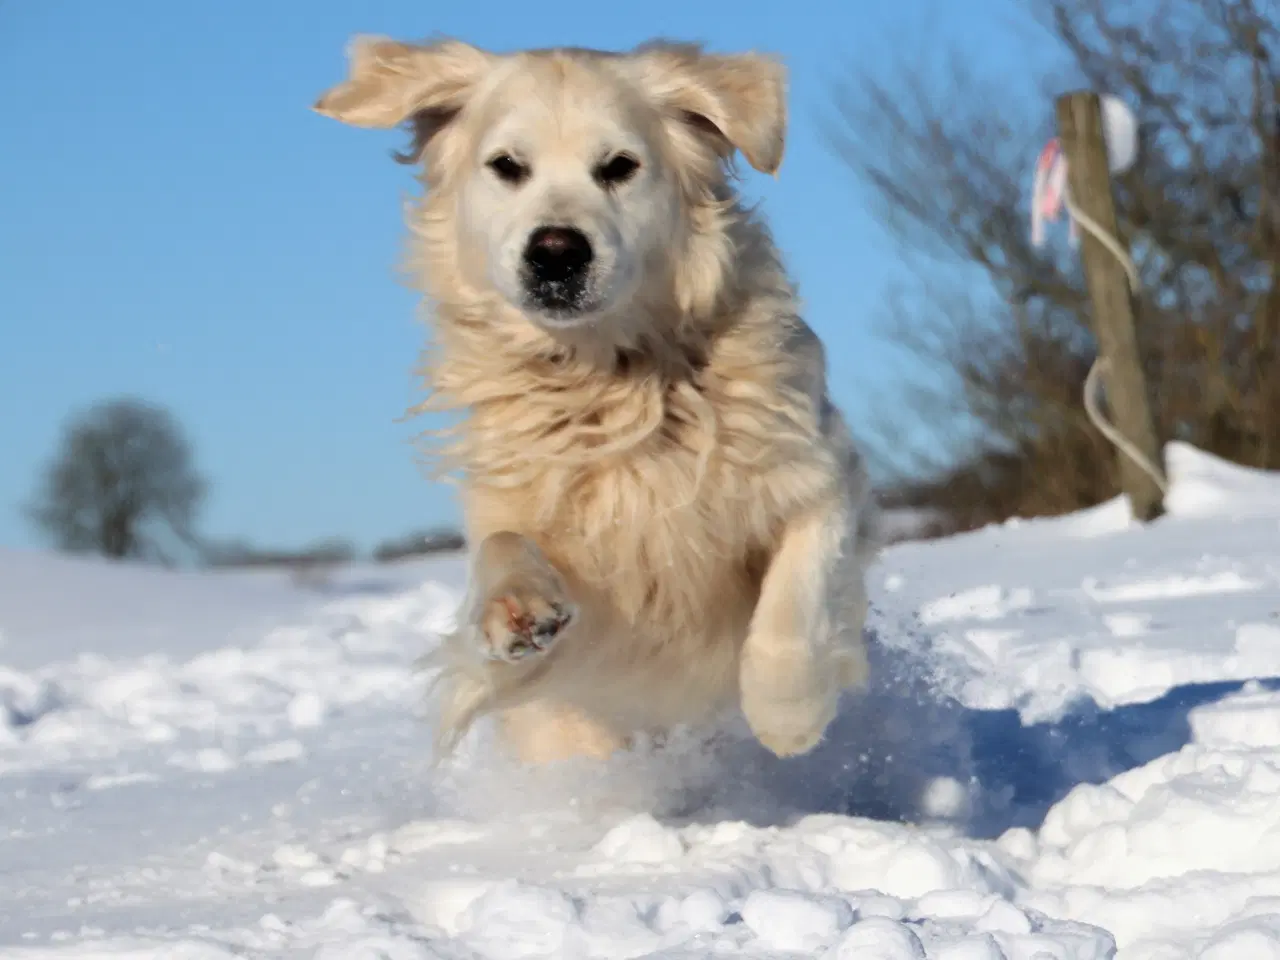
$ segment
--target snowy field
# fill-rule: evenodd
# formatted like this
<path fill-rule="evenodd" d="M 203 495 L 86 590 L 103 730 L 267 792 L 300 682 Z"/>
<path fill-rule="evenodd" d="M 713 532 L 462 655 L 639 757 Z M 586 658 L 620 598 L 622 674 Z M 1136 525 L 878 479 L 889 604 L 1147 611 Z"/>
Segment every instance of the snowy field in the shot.
<path fill-rule="evenodd" d="M 175 574 L 23 552 L 0 552 L 0 956 L 20 958 L 484 958 L 831 958 L 835 960 L 1147 960 L 1280 958 L 1280 682 L 1280 533 L 1280 477 L 1236 469 L 1173 445 L 1171 515 L 1146 530 L 1130 527 L 1122 502 L 1056 521 L 1013 524 L 941 542 L 894 546 L 873 573 L 874 689 L 849 701 L 829 740 L 811 756 L 783 763 L 767 756 L 737 729 L 592 766 L 529 773 L 502 764 L 481 730 L 451 767 L 432 769 L 421 689 L 408 667 L 449 624 L 464 578 L 460 558 L 348 571 L 323 588 L 303 588 L 272 574 Z"/>

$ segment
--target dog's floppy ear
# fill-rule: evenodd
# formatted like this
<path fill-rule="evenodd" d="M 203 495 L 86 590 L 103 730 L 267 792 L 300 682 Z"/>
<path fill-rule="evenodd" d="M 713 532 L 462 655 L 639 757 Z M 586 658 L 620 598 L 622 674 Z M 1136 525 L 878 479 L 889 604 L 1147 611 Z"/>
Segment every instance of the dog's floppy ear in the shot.
<path fill-rule="evenodd" d="M 634 54 L 644 88 L 666 109 L 677 113 L 738 150 L 755 169 L 775 175 L 782 161 L 787 125 L 786 70 L 782 63 L 770 56 L 756 53 L 725 55 L 706 54 L 696 45 L 658 41 L 639 47 Z"/>
<path fill-rule="evenodd" d="M 319 113 L 352 125 L 369 128 L 392 128 L 413 117 L 423 115 L 434 117 L 441 125 L 461 109 L 470 94 L 492 63 L 492 55 L 461 41 L 442 40 L 425 45 L 412 45 L 377 36 L 363 35 L 353 39 L 347 51 L 349 66 L 347 79 L 323 94 L 312 108 Z"/>

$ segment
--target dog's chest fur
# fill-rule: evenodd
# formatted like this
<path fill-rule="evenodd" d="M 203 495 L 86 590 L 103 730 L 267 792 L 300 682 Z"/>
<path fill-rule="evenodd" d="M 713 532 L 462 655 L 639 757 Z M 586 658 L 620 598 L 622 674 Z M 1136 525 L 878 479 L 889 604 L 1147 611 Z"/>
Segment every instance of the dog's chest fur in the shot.
<path fill-rule="evenodd" d="M 468 488 L 468 518 L 473 538 L 507 528 L 533 537 L 559 567 L 607 598 L 611 607 L 638 633 L 660 643 L 702 635 L 709 643 L 728 633 L 740 635 L 758 594 L 760 578 L 784 520 L 830 488 L 834 471 L 818 435 L 817 413 L 808 397 L 784 388 L 791 372 L 785 355 L 744 369 L 740 362 L 760 352 L 730 350 L 687 377 L 671 379 L 634 374 L 615 378 L 595 391 L 542 390 L 485 403 L 471 411 L 471 435 L 509 451 L 528 449 L 527 456 L 503 466 L 491 458 L 491 473 L 472 471 Z"/>

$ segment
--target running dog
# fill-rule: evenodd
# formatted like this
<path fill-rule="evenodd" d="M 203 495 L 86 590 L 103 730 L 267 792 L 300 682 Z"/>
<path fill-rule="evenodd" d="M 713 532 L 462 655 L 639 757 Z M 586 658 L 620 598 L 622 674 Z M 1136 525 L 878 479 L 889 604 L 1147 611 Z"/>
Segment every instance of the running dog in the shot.
<path fill-rule="evenodd" d="M 436 454 L 459 479 L 473 566 L 458 628 L 438 650 L 441 711 L 438 752 L 445 756 L 478 717 L 495 713 L 508 746 L 526 763 L 607 756 L 639 733 L 709 722 L 726 709 L 740 708 L 757 740 L 779 757 L 806 753 L 824 737 L 842 691 L 865 684 L 865 572 L 876 551 L 869 479 L 844 419 L 828 397 L 823 346 L 800 316 L 798 298 L 765 224 L 741 203 L 732 186 L 735 155 L 773 175 L 782 161 L 787 120 L 785 69 L 761 54 L 718 55 L 689 44 L 654 42 L 621 54 L 568 47 L 497 54 L 452 39 L 416 44 L 359 36 L 348 50 L 348 75 L 314 104 L 318 113 L 361 128 L 409 128 L 413 142 L 402 160 L 420 167 L 424 194 L 411 210 L 411 271 L 430 301 L 432 338 L 422 370 L 431 394 L 419 409 L 452 411 L 458 422 Z"/>

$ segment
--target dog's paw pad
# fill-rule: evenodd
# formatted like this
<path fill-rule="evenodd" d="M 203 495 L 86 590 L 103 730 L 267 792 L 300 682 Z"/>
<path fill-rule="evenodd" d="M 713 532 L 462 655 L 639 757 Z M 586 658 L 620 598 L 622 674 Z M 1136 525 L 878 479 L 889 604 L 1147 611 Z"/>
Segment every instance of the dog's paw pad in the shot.
<path fill-rule="evenodd" d="M 756 739 L 777 757 L 792 757 L 809 753 L 823 740 L 828 727 L 836 716 L 836 697 L 816 695 L 811 698 L 798 700 L 765 700 L 750 698 L 743 703 L 744 714 Z"/>
<path fill-rule="evenodd" d="M 509 593 L 491 600 L 487 605 L 481 621 L 481 632 L 488 657 L 497 661 L 517 662 L 545 653 L 556 641 L 573 619 L 575 613 L 566 602 L 550 601 L 536 594 Z"/>
<path fill-rule="evenodd" d="M 796 731 L 755 730 L 755 735 L 761 744 L 778 758 L 785 758 L 799 756 L 809 753 L 823 740 L 824 728 Z"/>

